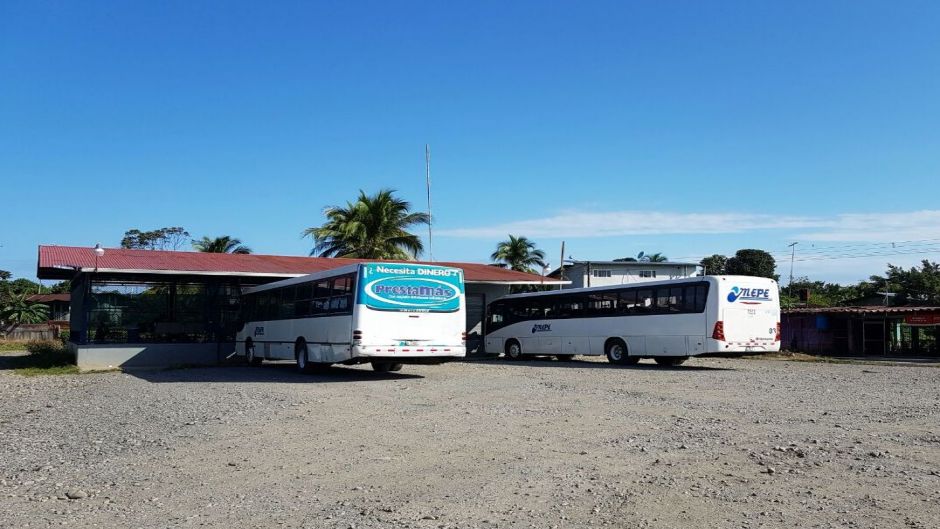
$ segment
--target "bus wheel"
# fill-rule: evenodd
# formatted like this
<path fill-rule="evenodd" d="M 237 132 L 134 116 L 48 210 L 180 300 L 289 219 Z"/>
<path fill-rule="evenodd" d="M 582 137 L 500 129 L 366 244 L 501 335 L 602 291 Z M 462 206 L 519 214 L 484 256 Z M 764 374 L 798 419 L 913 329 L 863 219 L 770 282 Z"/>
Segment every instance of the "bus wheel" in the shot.
<path fill-rule="evenodd" d="M 246 358 L 249 365 L 256 366 L 261 366 L 263 359 L 256 356 L 255 351 L 255 347 L 252 340 L 247 340 L 245 344 Z"/>
<path fill-rule="evenodd" d="M 297 367 L 299 371 L 304 372 L 308 372 L 308 367 L 307 349 L 306 342 L 302 339 L 297 341 L 295 348 L 295 358 L 297 363 Z"/>
<path fill-rule="evenodd" d="M 396 372 L 401 370 L 404 365 L 400 363 L 386 362 L 371 362 L 372 367 L 374 371 L 382 373 L 387 372 Z"/>
<path fill-rule="evenodd" d="M 564 362 L 569 362 L 573 361 L 574 355 L 569 354 L 566 354 L 562 355 L 555 355 L 558 360 Z"/>
<path fill-rule="evenodd" d="M 610 339 L 605 346 L 605 353 L 609 362 L 618 365 L 633 365 L 639 362 L 639 357 L 629 357 L 628 350 L 626 344 L 620 339 Z"/>
<path fill-rule="evenodd" d="M 520 360 L 522 357 L 522 351 L 520 343 L 516 340 L 512 339 L 507 342 L 505 352 L 507 358 L 511 360 Z"/>
<path fill-rule="evenodd" d="M 673 367 L 678 366 L 684 363 L 690 357 L 655 357 L 654 359 L 657 364 L 661 366 L 668 366 Z"/>

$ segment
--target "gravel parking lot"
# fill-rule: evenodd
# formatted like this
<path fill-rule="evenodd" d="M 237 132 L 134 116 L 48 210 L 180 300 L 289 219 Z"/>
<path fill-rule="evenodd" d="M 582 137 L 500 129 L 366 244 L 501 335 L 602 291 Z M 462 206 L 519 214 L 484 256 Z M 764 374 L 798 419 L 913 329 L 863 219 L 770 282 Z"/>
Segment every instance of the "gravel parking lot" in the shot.
<path fill-rule="evenodd" d="M 696 359 L 679 368 L 615 367 L 601 361 L 494 361 L 406 367 L 400 374 L 377 374 L 366 368 L 339 367 L 324 375 L 298 375 L 290 365 L 277 365 L 27 378 L 0 371 L 0 527 L 419 527 L 423 528 L 550 527 L 771 527 L 934 528 L 940 526 L 940 369 L 928 367 L 849 365 L 750 360 Z"/>

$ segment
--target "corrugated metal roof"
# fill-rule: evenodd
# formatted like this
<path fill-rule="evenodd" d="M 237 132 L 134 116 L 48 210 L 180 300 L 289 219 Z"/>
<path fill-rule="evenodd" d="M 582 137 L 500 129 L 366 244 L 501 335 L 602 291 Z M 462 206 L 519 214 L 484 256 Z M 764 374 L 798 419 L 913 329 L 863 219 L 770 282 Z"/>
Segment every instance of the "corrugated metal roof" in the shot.
<path fill-rule="evenodd" d="M 37 294 L 28 296 L 27 300 L 31 302 L 42 303 L 47 303 L 56 301 L 69 302 L 70 300 L 70 294 L 64 293 L 59 294 Z"/>
<path fill-rule="evenodd" d="M 810 307 L 782 309 L 783 314 L 886 314 L 907 314 L 931 312 L 935 312 L 940 313 L 940 307 L 926 306 L 904 306 L 890 307 L 868 306 L 848 306 L 844 307 Z"/>
<path fill-rule="evenodd" d="M 280 277 L 309 274 L 369 260 L 249 254 L 234 254 L 106 248 L 104 255 L 96 259 L 93 247 L 55 246 L 40 245 L 38 251 L 37 274 L 40 279 L 69 279 L 76 270 L 91 271 L 96 269 L 110 273 L 189 272 L 212 275 L 245 275 Z M 463 268 L 465 281 L 470 282 L 559 284 L 558 281 L 541 276 L 478 263 L 434 262 L 414 261 L 420 263 Z"/>

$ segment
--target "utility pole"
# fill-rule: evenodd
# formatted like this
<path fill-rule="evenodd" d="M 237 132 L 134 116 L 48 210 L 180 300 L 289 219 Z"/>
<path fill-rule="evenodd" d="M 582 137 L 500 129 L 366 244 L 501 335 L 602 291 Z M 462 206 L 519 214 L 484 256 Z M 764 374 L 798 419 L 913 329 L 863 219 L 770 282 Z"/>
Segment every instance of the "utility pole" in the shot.
<path fill-rule="evenodd" d="M 791 290 L 790 295 L 792 295 L 792 289 L 793 275 L 795 255 L 795 247 L 799 242 L 794 242 L 788 245 L 791 249 L 791 263 L 788 286 Z"/>
<path fill-rule="evenodd" d="M 563 282 L 565 277 L 564 270 L 564 265 L 565 257 L 564 259 L 565 251 L 565 241 L 561 241 L 561 251 L 559 263 L 559 279 Z M 563 289 L 563 285 L 559 284 L 559 290 Z"/>
<path fill-rule="evenodd" d="M 433 262 L 432 229 L 431 206 L 431 190 L 430 167 L 430 149 L 429 144 L 426 144 L 426 181 L 427 195 L 428 217 L 428 250 L 429 260 Z"/>

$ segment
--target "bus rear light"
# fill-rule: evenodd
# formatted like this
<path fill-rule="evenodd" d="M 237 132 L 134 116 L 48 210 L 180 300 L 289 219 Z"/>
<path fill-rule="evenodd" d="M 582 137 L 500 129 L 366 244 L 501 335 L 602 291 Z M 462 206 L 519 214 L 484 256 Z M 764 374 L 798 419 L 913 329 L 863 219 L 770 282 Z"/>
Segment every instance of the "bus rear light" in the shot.
<path fill-rule="evenodd" d="M 723 321 L 717 321 L 715 324 L 712 335 L 712 338 L 719 341 L 725 341 L 725 335 Z"/>
<path fill-rule="evenodd" d="M 776 332 L 774 341 L 779 343 L 782 339 L 781 327 L 781 323 L 777 321 L 776 328 Z"/>

